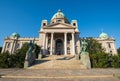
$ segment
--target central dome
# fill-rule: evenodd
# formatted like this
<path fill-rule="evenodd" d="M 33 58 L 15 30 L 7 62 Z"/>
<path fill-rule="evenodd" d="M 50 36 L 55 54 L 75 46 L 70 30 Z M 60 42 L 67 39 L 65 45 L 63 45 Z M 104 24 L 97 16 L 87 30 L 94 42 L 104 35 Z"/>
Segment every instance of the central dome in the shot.
<path fill-rule="evenodd" d="M 59 9 L 58 12 L 53 15 L 52 19 L 59 18 L 65 18 L 65 16 L 63 12 Z"/>
<path fill-rule="evenodd" d="M 69 23 L 67 18 L 65 16 L 63 12 L 59 9 L 57 13 L 55 13 L 51 19 L 51 23 L 60 22 Z"/>

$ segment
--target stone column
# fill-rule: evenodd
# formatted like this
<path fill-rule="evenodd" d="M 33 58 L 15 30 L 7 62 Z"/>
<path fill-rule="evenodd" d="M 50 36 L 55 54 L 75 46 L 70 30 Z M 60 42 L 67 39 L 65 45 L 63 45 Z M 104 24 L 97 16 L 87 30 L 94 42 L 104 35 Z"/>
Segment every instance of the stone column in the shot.
<path fill-rule="evenodd" d="M 72 33 L 72 46 L 73 47 L 72 50 L 73 48 L 72 52 L 73 50 L 72 54 L 75 55 L 75 42 L 74 33 Z"/>
<path fill-rule="evenodd" d="M 46 38 L 46 33 L 44 34 L 43 45 L 43 55 L 45 55 L 45 50 L 46 52 L 45 48 Z"/>
<path fill-rule="evenodd" d="M 53 53 L 53 31 L 51 34 L 51 42 L 50 51 L 50 55 L 54 54 Z"/>
<path fill-rule="evenodd" d="M 16 48 L 15 49 L 16 43 L 15 44 L 16 40 L 15 38 L 13 41 L 14 42 L 10 42 L 13 43 L 11 45 L 10 47 L 11 51 L 10 49 L 11 53 L 10 51 L 11 54 L 14 53 Z"/>
<path fill-rule="evenodd" d="M 64 55 L 67 55 L 67 33 L 64 33 Z"/>
<path fill-rule="evenodd" d="M 3 52 L 1 53 L 5 52 L 6 46 L 6 42 L 4 42 L 3 47 L 1 52 Z"/>
<path fill-rule="evenodd" d="M 46 43 L 45 50 L 46 48 L 46 53 L 48 53 L 48 49 L 47 51 L 48 47 L 48 34 L 46 34 Z"/>

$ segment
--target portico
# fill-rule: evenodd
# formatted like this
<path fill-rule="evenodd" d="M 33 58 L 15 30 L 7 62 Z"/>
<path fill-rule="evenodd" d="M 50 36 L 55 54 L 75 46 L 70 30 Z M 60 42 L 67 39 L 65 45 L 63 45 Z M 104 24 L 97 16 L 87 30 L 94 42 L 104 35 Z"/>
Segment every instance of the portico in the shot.
<path fill-rule="evenodd" d="M 75 41 L 74 33 L 72 32 L 45 32 L 44 34 L 44 38 L 43 41 L 44 39 L 43 43 L 44 41 L 43 45 L 44 49 L 43 47 L 43 54 L 47 54 L 51 55 L 55 54 L 53 55 L 66 55 L 70 54 L 74 55 L 75 53 L 75 43 L 74 39 Z"/>
<path fill-rule="evenodd" d="M 52 18 L 51 19 L 50 23 L 49 25 L 47 20 L 43 20 L 41 24 L 41 31 L 40 29 L 39 34 L 41 39 L 38 41 L 42 42 L 42 43 L 41 47 L 42 45 L 43 54 L 47 54 L 51 55 L 55 54 L 56 55 L 75 55 L 76 51 L 75 51 L 76 49 L 79 53 L 80 46 L 79 39 L 79 32 L 77 24 L 77 21 L 76 20 L 72 20 L 71 24 L 62 12 L 61 10 L 58 10 L 58 12 L 54 14 Z M 78 47 L 79 48 L 75 48 L 76 44 Z"/>

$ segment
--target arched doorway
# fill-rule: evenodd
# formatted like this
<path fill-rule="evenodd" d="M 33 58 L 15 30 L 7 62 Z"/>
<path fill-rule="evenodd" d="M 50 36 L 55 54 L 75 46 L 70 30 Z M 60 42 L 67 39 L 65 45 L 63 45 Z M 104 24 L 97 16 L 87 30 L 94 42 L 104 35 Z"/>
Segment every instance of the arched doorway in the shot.
<path fill-rule="evenodd" d="M 59 55 L 63 54 L 63 41 L 61 39 L 57 39 L 56 42 L 55 46 L 56 44 L 55 48 L 56 46 L 55 54 Z"/>

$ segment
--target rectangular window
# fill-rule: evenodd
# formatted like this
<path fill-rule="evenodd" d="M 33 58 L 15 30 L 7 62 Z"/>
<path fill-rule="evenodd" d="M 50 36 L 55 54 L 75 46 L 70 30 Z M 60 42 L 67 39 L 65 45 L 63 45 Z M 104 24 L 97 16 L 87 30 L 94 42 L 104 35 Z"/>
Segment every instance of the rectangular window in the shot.
<path fill-rule="evenodd" d="M 111 44 L 109 43 L 108 42 L 108 47 L 111 48 Z"/>
<path fill-rule="evenodd" d="M 10 44 L 12 43 L 8 42 L 7 48 L 10 48 Z"/>
<path fill-rule="evenodd" d="M 76 26 L 76 23 L 73 23 L 73 26 Z"/>
<path fill-rule="evenodd" d="M 46 23 L 43 23 L 43 26 L 46 26 Z"/>

